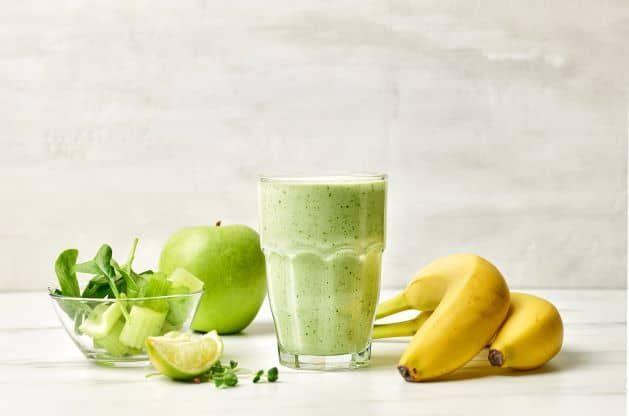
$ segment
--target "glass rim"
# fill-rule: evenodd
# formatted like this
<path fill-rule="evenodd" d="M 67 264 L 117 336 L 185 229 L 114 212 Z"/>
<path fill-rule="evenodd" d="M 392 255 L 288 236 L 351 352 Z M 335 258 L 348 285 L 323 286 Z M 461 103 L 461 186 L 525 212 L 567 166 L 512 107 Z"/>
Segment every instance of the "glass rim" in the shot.
<path fill-rule="evenodd" d="M 332 184 L 382 182 L 388 180 L 388 175 L 383 173 L 352 173 L 348 174 L 316 175 L 258 175 L 258 182 L 263 183 L 285 183 L 308 184 Z"/>
<path fill-rule="evenodd" d="M 82 297 L 72 297 L 58 294 L 50 292 L 50 287 L 49 289 L 49 295 L 52 299 L 59 300 L 77 301 L 94 302 L 127 302 L 134 301 L 132 302 L 155 300 L 162 300 L 178 298 L 191 297 L 204 293 L 204 289 L 199 290 L 194 292 L 178 294 L 174 294 L 158 296 L 148 297 L 139 297 L 118 299 L 116 298 L 104 298 Z"/>

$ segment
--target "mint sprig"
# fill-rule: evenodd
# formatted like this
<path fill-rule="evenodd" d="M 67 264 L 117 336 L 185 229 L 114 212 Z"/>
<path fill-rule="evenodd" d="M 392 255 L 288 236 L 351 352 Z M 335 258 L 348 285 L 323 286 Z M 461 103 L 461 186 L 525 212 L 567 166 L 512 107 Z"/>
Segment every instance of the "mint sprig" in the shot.
<path fill-rule="evenodd" d="M 238 364 L 236 361 L 230 360 L 228 368 L 224 366 L 219 359 L 206 373 L 205 373 L 200 376 L 193 379 L 194 383 L 198 384 L 202 382 L 212 382 L 217 388 L 230 387 L 235 387 L 238 383 L 238 377 L 236 373 Z"/>
<path fill-rule="evenodd" d="M 209 382 L 214 384 L 216 388 L 229 388 L 234 387 L 239 383 L 238 374 L 238 362 L 230 360 L 229 365 L 223 365 L 221 361 L 219 360 L 205 373 L 200 376 L 195 378 L 192 380 L 195 384 L 199 384 L 203 382 Z M 261 381 L 264 376 L 268 382 L 272 383 L 278 381 L 278 371 L 277 367 L 273 367 L 267 371 L 258 370 L 253 377 L 253 383 L 257 383 Z"/>

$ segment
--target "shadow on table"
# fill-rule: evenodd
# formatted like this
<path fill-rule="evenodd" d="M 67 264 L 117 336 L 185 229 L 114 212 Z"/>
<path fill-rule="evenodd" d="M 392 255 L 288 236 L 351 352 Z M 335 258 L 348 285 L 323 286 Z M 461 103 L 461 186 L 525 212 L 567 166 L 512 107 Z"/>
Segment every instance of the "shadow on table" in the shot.
<path fill-rule="evenodd" d="M 404 337 L 400 338 L 380 339 L 372 342 L 372 354 L 369 368 L 396 368 L 398 362 L 402 354 L 410 341 L 411 337 Z M 380 348 L 380 346 L 386 346 L 386 349 Z"/>
<path fill-rule="evenodd" d="M 558 371 L 564 371 L 580 367 L 588 361 L 588 352 L 564 349 L 552 360 L 540 368 L 526 371 L 499 368 L 491 366 L 486 358 L 487 350 L 484 350 L 472 360 L 462 368 L 437 380 L 430 382 L 456 381 L 480 378 L 484 377 L 493 376 L 523 377 L 531 375 L 554 373 Z M 398 340 L 382 340 L 377 342 L 382 343 L 382 342 L 399 344 L 401 348 L 393 348 L 386 351 L 380 351 L 372 355 L 371 368 L 382 368 L 387 367 L 395 369 L 402 353 L 408 344 L 408 340 L 400 339 Z"/>
<path fill-rule="evenodd" d="M 274 326 L 272 322 L 254 322 L 238 335 L 271 335 L 275 334 L 275 330 Z"/>

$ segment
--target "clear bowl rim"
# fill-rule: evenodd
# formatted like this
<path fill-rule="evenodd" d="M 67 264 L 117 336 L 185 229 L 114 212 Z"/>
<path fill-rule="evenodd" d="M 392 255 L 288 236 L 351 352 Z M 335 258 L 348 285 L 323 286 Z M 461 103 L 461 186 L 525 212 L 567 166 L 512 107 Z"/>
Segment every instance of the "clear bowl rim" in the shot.
<path fill-rule="evenodd" d="M 384 173 L 339 173 L 341 174 L 319 175 L 258 175 L 258 182 L 294 183 L 299 184 L 334 184 L 357 183 L 382 182 L 388 180 L 388 175 Z"/>
<path fill-rule="evenodd" d="M 59 300 L 77 301 L 92 302 L 133 302 L 155 300 L 165 300 L 170 299 L 192 297 L 196 295 L 203 294 L 205 290 L 203 289 L 193 292 L 182 294 L 178 294 L 166 295 L 150 297 L 140 297 L 119 299 L 113 298 L 95 298 L 73 297 L 52 293 L 49 287 L 49 295 L 52 299 Z"/>

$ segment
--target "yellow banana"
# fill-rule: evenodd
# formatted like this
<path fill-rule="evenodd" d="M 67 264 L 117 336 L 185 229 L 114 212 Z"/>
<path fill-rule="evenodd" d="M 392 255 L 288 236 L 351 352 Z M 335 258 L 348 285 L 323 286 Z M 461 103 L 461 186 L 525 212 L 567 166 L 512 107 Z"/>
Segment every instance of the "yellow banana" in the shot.
<path fill-rule="evenodd" d="M 414 335 L 418 329 L 422 326 L 431 314 L 431 311 L 424 311 L 414 318 L 409 320 L 387 324 L 378 324 L 374 325 L 372 337 L 374 339 L 397 337 L 410 336 Z"/>
<path fill-rule="evenodd" d="M 560 351 L 563 340 L 563 324 L 559 312 L 550 302 L 535 296 L 522 293 L 511 293 L 511 307 L 505 321 L 490 346 L 488 358 L 492 366 L 505 367 L 521 370 L 533 369 L 539 367 L 551 359 Z"/>
<path fill-rule="evenodd" d="M 404 291 L 399 295 L 381 304 L 377 309 L 377 318 L 383 317 L 410 308 L 433 312 L 416 333 L 399 361 L 398 369 L 406 381 L 422 381 L 437 378 L 458 369 L 471 359 L 486 345 L 497 331 L 507 314 L 510 301 L 509 290 L 503 277 L 496 267 L 480 256 L 469 254 L 456 254 L 437 259 L 419 271 Z"/>

